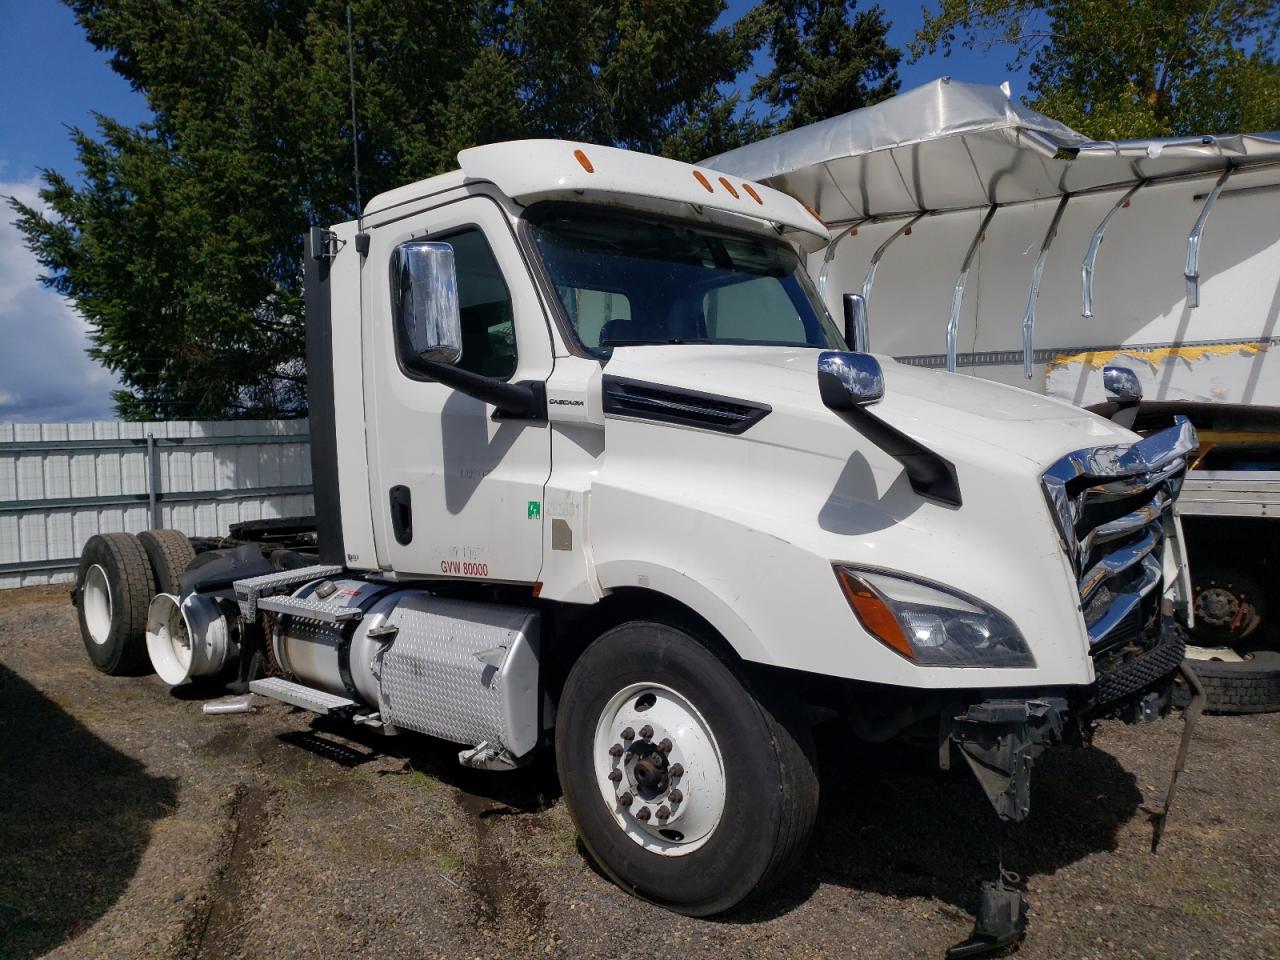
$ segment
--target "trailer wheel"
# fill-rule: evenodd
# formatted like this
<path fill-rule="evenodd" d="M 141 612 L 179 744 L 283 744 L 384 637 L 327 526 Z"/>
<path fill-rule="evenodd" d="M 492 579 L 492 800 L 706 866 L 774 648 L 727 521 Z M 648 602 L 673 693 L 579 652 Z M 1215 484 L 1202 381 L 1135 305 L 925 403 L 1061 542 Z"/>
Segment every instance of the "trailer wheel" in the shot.
<path fill-rule="evenodd" d="M 138 537 L 148 559 L 153 572 L 158 592 L 180 595 L 180 579 L 195 557 L 195 552 L 187 536 L 179 531 L 171 529 L 158 529 L 141 532 Z"/>
<path fill-rule="evenodd" d="M 150 664 L 145 641 L 147 609 L 155 590 L 154 579 L 143 548 L 135 536 L 124 533 L 109 533 L 92 536 L 83 550 L 77 575 L 76 591 L 79 623 L 84 644 L 91 660 L 100 671 L 110 675 L 149 673 Z"/>
<path fill-rule="evenodd" d="M 1195 619 L 1194 635 L 1206 643 L 1214 645 L 1232 646 L 1238 644 L 1257 630 L 1267 617 L 1266 593 L 1253 575 L 1237 566 L 1211 563 L 1200 569 L 1192 566 Z"/>
<path fill-rule="evenodd" d="M 764 696 L 752 689 L 742 674 L 685 631 L 662 623 L 636 622 L 616 627 L 595 640 L 576 662 L 563 687 L 556 724 L 557 759 L 564 796 L 584 843 L 600 867 L 620 886 L 641 897 L 686 915 L 703 916 L 721 912 L 768 888 L 794 866 L 808 841 L 817 811 L 818 783 L 810 732 L 797 710 L 777 693 Z"/>
<path fill-rule="evenodd" d="M 1259 650 L 1238 661 L 1188 658 L 1205 689 L 1207 710 L 1223 714 L 1243 714 L 1280 711 L 1280 651 Z"/>

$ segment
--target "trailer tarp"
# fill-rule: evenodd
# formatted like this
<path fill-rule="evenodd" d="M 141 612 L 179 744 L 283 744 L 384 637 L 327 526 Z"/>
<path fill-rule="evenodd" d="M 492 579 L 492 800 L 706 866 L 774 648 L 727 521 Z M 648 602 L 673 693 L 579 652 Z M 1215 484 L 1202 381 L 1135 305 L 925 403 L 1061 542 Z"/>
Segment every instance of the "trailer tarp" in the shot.
<path fill-rule="evenodd" d="M 800 128 L 704 160 L 702 165 L 779 188 L 814 208 L 830 224 L 928 211 L 958 209 L 1052 198 L 1067 193 L 1119 188 L 1144 180 L 1218 172 L 1229 165 L 1280 162 L 1280 132 L 1105 142 L 1092 141 L 1057 121 L 1013 102 L 1004 87 L 964 83 L 944 77 L 872 106 Z"/>

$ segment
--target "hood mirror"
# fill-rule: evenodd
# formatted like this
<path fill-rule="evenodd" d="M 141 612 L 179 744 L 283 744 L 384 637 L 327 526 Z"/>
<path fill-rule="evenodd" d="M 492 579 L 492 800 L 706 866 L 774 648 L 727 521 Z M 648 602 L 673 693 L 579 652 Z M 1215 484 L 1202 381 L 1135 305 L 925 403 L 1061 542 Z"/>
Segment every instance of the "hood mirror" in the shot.
<path fill-rule="evenodd" d="M 865 352 L 869 346 L 869 335 L 866 300 L 861 293 L 847 293 L 843 296 L 844 336 L 847 344 L 852 351 Z"/>
<path fill-rule="evenodd" d="M 390 259 L 390 278 L 392 313 L 398 336 L 413 355 L 433 363 L 456 364 L 462 357 L 460 308 L 454 252 L 450 243 L 411 240 L 396 247 Z"/>
<path fill-rule="evenodd" d="M 1143 392 L 1139 379 L 1132 369 L 1119 366 L 1105 366 L 1103 372 L 1103 381 L 1105 392 L 1111 400 L 1124 404 L 1135 403 L 1142 399 Z"/>
<path fill-rule="evenodd" d="M 818 357 L 818 379 L 820 395 L 824 404 L 833 410 L 848 410 L 874 403 L 884 397 L 884 383 L 882 370 L 878 361 L 871 354 L 835 351 L 825 351 Z"/>

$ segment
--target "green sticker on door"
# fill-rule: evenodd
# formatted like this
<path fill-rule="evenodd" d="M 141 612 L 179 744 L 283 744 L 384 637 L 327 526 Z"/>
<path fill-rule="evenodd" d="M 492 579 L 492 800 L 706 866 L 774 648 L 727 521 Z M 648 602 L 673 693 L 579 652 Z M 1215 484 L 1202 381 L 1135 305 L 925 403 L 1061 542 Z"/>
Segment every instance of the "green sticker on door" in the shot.
<path fill-rule="evenodd" d="M 539 501 L 528 501 L 528 519 L 540 519 L 541 513 Z"/>

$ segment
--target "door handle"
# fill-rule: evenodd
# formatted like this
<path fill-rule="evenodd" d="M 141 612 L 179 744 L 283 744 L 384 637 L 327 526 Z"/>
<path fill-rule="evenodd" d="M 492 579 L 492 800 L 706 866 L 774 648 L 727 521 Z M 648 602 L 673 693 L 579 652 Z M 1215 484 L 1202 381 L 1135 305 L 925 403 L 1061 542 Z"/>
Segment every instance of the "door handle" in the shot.
<path fill-rule="evenodd" d="M 389 495 L 390 513 L 394 537 L 400 545 L 407 545 L 413 540 L 411 492 L 407 486 L 397 485 L 390 488 Z"/>

